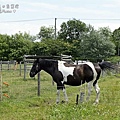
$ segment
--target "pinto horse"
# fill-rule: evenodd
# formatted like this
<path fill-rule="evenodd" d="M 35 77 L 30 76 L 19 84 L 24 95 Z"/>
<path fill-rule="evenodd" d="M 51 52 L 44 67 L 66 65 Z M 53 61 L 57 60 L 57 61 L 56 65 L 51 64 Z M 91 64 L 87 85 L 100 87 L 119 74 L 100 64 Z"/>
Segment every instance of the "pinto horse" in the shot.
<path fill-rule="evenodd" d="M 98 80 L 101 74 L 102 69 L 107 68 L 111 67 L 110 66 L 107 62 L 102 62 L 98 64 L 94 64 L 91 62 L 85 62 L 78 65 L 70 64 L 64 61 L 55 60 L 45 59 L 38 59 L 36 60 L 35 60 L 32 67 L 30 71 L 30 77 L 34 77 L 36 74 L 42 70 L 43 70 L 52 76 L 54 82 L 56 82 L 57 86 L 57 97 L 56 102 L 59 103 L 60 101 L 60 89 L 63 90 L 64 95 L 65 99 L 65 101 L 68 101 L 67 92 L 66 94 L 65 84 L 68 85 L 75 86 L 79 86 L 87 82 L 88 84 L 88 93 L 87 100 L 89 99 L 91 92 L 92 85 L 94 86 L 97 96 L 96 95 L 95 103 L 98 103 L 99 101 L 100 89 L 98 85 Z"/>

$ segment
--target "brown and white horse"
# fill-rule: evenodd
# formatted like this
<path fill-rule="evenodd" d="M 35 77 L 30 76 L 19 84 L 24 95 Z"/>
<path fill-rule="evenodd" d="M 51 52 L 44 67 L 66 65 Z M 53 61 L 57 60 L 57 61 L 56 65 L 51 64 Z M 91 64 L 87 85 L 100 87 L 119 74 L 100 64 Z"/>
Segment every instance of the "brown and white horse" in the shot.
<path fill-rule="evenodd" d="M 36 60 L 35 60 L 32 67 L 30 71 L 30 77 L 34 77 L 36 74 L 42 70 L 43 70 L 52 76 L 52 77 L 55 83 L 56 81 L 57 87 L 57 97 L 56 102 L 59 103 L 60 101 L 60 90 L 63 90 L 64 96 L 66 101 L 68 101 L 68 99 L 65 87 L 64 85 L 79 86 L 87 82 L 88 84 L 88 94 L 87 99 L 89 99 L 91 92 L 92 85 L 94 86 L 97 96 L 96 95 L 95 103 L 98 103 L 99 101 L 100 89 L 98 85 L 98 80 L 101 74 L 102 69 L 106 68 L 110 68 L 111 67 L 107 62 L 103 62 L 98 64 L 94 64 L 91 62 L 85 62 L 78 65 L 68 64 L 67 62 L 63 61 L 56 60 L 42 59 L 38 59 Z"/>

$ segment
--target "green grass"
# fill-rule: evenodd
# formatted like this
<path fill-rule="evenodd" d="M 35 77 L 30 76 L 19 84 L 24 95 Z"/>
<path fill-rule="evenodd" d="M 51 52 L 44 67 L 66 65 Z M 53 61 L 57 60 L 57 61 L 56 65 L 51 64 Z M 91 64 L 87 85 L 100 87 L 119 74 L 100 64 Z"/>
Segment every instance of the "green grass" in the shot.
<path fill-rule="evenodd" d="M 6 93 L 11 97 L 9 98 L 3 96 L 2 101 L 0 101 L 0 120 L 57 120 L 109 120 L 120 120 L 120 79 L 118 74 L 118 77 L 111 75 L 105 77 L 101 77 L 99 83 L 101 90 L 100 103 L 97 105 L 93 105 L 94 100 L 96 96 L 96 95 L 93 89 L 93 91 L 89 102 L 85 102 L 81 104 L 81 103 L 77 105 L 75 103 L 76 99 L 76 95 L 79 94 L 80 88 L 81 87 L 78 87 L 66 86 L 66 88 L 69 99 L 68 103 L 64 103 L 56 104 L 56 83 L 53 87 L 52 83 L 52 79 L 49 75 L 42 71 L 41 74 L 41 94 L 38 98 L 37 93 L 37 76 L 36 79 L 31 79 L 27 74 L 27 78 L 25 81 L 23 78 L 23 73 L 21 77 L 20 75 L 19 77 L 19 70 L 4 70 L 2 73 L 2 81 L 5 82 L 10 83 L 8 87 L 3 84 L 3 94 Z M 63 99 L 63 95 L 61 90 L 61 102 Z"/>

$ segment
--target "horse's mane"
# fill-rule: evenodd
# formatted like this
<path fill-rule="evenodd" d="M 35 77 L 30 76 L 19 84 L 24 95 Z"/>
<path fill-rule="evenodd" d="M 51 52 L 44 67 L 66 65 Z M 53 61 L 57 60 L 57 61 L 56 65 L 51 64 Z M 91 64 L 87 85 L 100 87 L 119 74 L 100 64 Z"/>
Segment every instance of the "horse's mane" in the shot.
<path fill-rule="evenodd" d="M 49 59 L 41 59 L 40 61 L 44 67 L 45 66 L 49 67 L 53 66 L 53 65 L 58 63 L 58 61 L 57 60 Z"/>

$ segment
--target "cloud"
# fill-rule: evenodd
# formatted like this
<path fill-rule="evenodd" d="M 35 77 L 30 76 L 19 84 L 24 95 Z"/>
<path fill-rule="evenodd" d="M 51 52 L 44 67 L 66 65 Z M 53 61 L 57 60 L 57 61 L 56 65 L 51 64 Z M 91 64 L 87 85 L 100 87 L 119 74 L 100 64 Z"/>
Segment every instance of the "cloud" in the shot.
<path fill-rule="evenodd" d="M 16 2 L 16 0 L 0 0 L 1 3 L 9 3 Z"/>
<path fill-rule="evenodd" d="M 69 7 L 64 7 L 61 11 L 67 12 L 68 14 L 73 15 L 75 15 L 71 17 L 78 17 L 80 19 L 85 19 L 83 18 L 92 19 L 100 19 L 109 18 L 109 15 L 110 17 L 112 13 L 110 13 L 112 12 L 104 9 L 101 10 L 92 8 L 81 7 L 79 8 Z"/>
<path fill-rule="evenodd" d="M 39 27 L 37 25 L 33 24 L 34 25 L 27 23 L 29 24 L 24 23 L 26 24 L 22 23 L 2 23 L 1 25 L 0 23 L 1 28 L 0 26 L 0 33 L 3 34 L 10 34 L 8 35 L 14 34 L 20 32 L 24 32 L 22 33 L 26 32 L 31 34 L 34 35 L 38 34 L 39 30 Z"/>
<path fill-rule="evenodd" d="M 118 0 L 113 0 L 107 1 L 109 0 L 104 1 L 102 0 L 98 2 L 90 0 L 87 0 L 87 2 L 84 0 L 66 0 L 56 1 L 52 0 L 40 2 L 39 0 L 34 1 L 30 0 L 29 1 L 25 0 L 24 1 L 16 0 L 0 0 L 2 4 L 3 3 L 10 3 L 19 4 L 19 10 L 14 14 L 5 14 L 0 16 L 0 21 L 8 21 L 27 20 L 40 19 L 44 19 L 44 20 L 42 20 L 31 22 L 26 22 L 28 21 L 21 23 L 23 22 L 5 23 L 0 23 L 0 33 L 14 34 L 15 33 L 20 31 L 23 32 L 29 32 L 34 35 L 38 33 L 41 26 L 46 26 L 53 25 L 54 27 L 54 18 L 64 18 L 62 19 L 57 19 L 57 27 L 60 28 L 61 23 L 70 20 L 65 18 L 74 18 L 82 20 L 87 24 L 90 24 L 96 28 L 100 27 L 104 27 L 109 26 L 112 30 L 117 28 L 120 27 L 119 21 L 115 21 L 105 20 L 107 21 L 101 20 L 102 21 L 96 20 L 97 21 L 87 20 L 85 21 L 85 19 L 112 19 L 117 18 L 119 17 L 119 13 L 120 1 Z M 53 18 L 50 20 L 45 20 L 48 18 Z M 64 5 L 63 3 L 64 1 Z"/>
<path fill-rule="evenodd" d="M 44 10 L 42 9 L 47 10 L 56 10 L 58 8 L 57 5 L 52 4 L 48 3 L 40 2 L 34 2 L 36 1 L 32 2 L 22 1 L 20 4 L 24 7 L 25 11 L 27 7 L 28 11 L 30 8 L 32 12 L 33 10 L 33 12 L 36 11 L 40 11 L 41 9 Z"/>
<path fill-rule="evenodd" d="M 114 30 L 119 28 L 120 27 L 120 23 L 112 23 L 109 22 L 105 23 L 95 23 L 91 24 L 93 25 L 95 29 L 97 29 L 101 27 L 108 27 L 112 30 L 110 31 L 114 31 Z"/>
<path fill-rule="evenodd" d="M 39 3 L 35 2 L 32 2 L 34 3 L 29 3 L 31 6 L 36 7 L 47 9 L 52 9 L 53 10 L 57 9 L 57 5 L 47 3 L 37 2 Z"/>
<path fill-rule="evenodd" d="M 114 4 L 104 4 L 101 6 L 108 8 L 113 8 L 117 6 Z"/>

